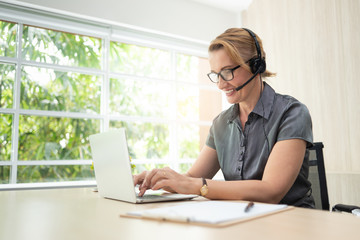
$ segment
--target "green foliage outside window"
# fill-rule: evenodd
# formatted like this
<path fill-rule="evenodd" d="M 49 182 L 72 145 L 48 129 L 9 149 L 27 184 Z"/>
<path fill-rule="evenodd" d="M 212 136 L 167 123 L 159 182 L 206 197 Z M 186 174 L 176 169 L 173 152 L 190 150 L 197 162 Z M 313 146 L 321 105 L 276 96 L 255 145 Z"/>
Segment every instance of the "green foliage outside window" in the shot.
<path fill-rule="evenodd" d="M 110 44 L 110 69 L 112 72 L 116 72 L 139 76 L 144 76 L 152 78 L 166 79 L 170 79 L 170 72 L 171 54 L 167 51 L 151 48 L 138 46 L 130 44 L 121 43 L 112 41 Z"/>
<path fill-rule="evenodd" d="M 9 64 L 4 64 L 0 63 L 0 108 L 12 108 L 13 106 L 13 89 L 15 77 L 15 65 Z"/>
<path fill-rule="evenodd" d="M 0 184 L 5 184 L 9 183 L 10 177 L 10 166 L 0 166 Z"/>
<path fill-rule="evenodd" d="M 66 160 L 91 159 L 91 156 L 88 141 L 88 135 L 99 132 L 100 128 L 100 124 L 99 120 L 74 119 L 68 118 L 47 117 L 29 116 L 24 115 L 19 118 L 19 149 L 18 156 L 19 160 Z"/>
<path fill-rule="evenodd" d="M 102 49 L 101 39 L 56 31 L 34 27 L 28 26 L 25 25 L 23 30 L 22 45 L 22 57 L 27 60 L 35 61 L 39 62 L 73 66 L 101 69 Z"/>
<path fill-rule="evenodd" d="M 9 22 L 1 21 L 0 22 L 0 56 L 11 57 L 15 57 L 16 55 L 17 38 L 18 24 Z"/>
<path fill-rule="evenodd" d="M 192 124 L 183 124 L 178 126 L 178 139 L 179 147 L 178 145 L 179 153 L 179 158 L 182 159 L 187 159 L 189 158 L 196 159 L 198 154 L 198 150 L 200 149 L 199 130 L 200 132 L 199 126 Z"/>
<path fill-rule="evenodd" d="M 0 161 L 10 161 L 11 157 L 11 145 L 12 127 L 12 115 L 10 114 L 0 114 Z"/>
<path fill-rule="evenodd" d="M 97 76 L 76 73 L 55 71 L 51 69 L 47 69 L 34 67 L 24 67 L 22 72 L 21 91 L 21 109 L 27 109 L 57 111 L 82 112 L 91 113 L 100 113 L 101 85 L 103 80 Z"/>
<path fill-rule="evenodd" d="M 172 91 L 172 87 L 170 83 L 164 82 L 159 83 L 155 82 L 140 80 L 127 79 L 121 78 L 120 79 L 110 78 L 110 113 L 117 115 L 137 116 L 148 117 L 160 117 L 168 119 L 171 117 L 171 113 L 173 106 L 171 105 Z"/>
<path fill-rule="evenodd" d="M 129 148 L 129 153 L 132 159 L 160 159 L 169 157 L 169 127 L 165 124 L 140 123 L 134 122 L 128 122 L 110 121 L 110 128 L 119 128 L 123 127 L 128 131 L 126 131 Z"/>
<path fill-rule="evenodd" d="M 45 182 L 53 182 L 61 180 L 62 181 L 73 181 L 94 180 L 94 175 L 93 170 L 90 170 L 91 166 L 87 165 L 62 165 L 58 166 L 50 165 L 37 165 L 35 166 L 18 166 L 18 175 L 17 182 L 20 183 Z"/>
<path fill-rule="evenodd" d="M 110 41 L 110 53 L 109 60 L 110 72 L 124 75 L 109 78 L 108 114 L 112 116 L 131 116 L 139 120 L 125 121 L 111 120 L 109 128 L 126 127 L 129 149 L 132 159 L 150 161 L 145 164 L 137 164 L 133 172 L 138 173 L 146 169 L 168 166 L 170 158 L 171 128 L 177 131 L 177 159 L 186 158 L 196 158 L 199 151 L 199 127 L 192 124 L 183 124 L 177 129 L 175 125 L 159 122 L 141 120 L 144 118 L 198 120 L 199 91 L 196 87 L 177 85 L 171 79 L 172 54 L 168 51 Z M 103 40 L 101 39 L 24 25 L 21 42 L 22 49 L 21 58 L 32 62 L 49 64 L 44 67 L 23 64 L 21 68 L 20 97 L 20 110 L 36 110 L 66 113 L 102 114 L 100 107 L 102 100 L 104 77 L 100 74 L 87 74 L 71 71 L 59 70 L 51 66 L 68 66 L 88 70 L 103 70 Z M 91 160 L 91 155 L 88 139 L 89 135 L 100 132 L 101 119 L 90 119 L 70 117 L 40 116 L 28 114 L 19 114 L 17 158 L 19 162 L 17 169 L 17 183 L 89 180 L 95 177 L 90 165 L 78 165 L 74 162 L 69 165 L 55 165 L 50 163 L 55 160 Z M 0 108 L 13 109 L 16 64 L 12 64 L 0 62 Z M 18 24 L 0 21 L 0 57 L 17 57 Z M 13 120 L 13 113 L 0 113 L 0 161 L 9 162 L 11 155 Z M 178 80 L 197 83 L 197 57 L 178 54 L 176 58 L 176 73 Z M 9 183 L 11 166 L 0 166 L 0 184 Z M 48 161 L 48 164 L 34 165 L 21 164 L 21 161 Z M 180 164 L 180 170 L 185 172 L 190 164 Z"/>

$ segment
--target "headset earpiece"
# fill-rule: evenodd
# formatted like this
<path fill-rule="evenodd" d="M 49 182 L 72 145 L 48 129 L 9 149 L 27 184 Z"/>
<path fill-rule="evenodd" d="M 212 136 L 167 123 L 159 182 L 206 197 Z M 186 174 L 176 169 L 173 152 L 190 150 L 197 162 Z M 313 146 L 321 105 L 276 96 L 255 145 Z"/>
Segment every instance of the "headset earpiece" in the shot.
<path fill-rule="evenodd" d="M 259 69 L 260 69 L 259 73 L 264 73 L 266 70 L 266 63 L 265 59 L 261 58 L 263 59 L 260 59 Z"/>
<path fill-rule="evenodd" d="M 264 73 L 266 69 L 266 63 L 264 59 L 254 58 L 253 58 L 249 60 L 249 65 L 250 69 L 253 74 L 257 73 L 258 74 Z"/>
<path fill-rule="evenodd" d="M 256 57 L 251 58 L 248 62 L 249 62 L 249 66 L 251 71 L 253 75 L 243 84 L 234 89 L 236 90 L 237 91 L 238 91 L 245 87 L 247 84 L 259 74 L 264 73 L 266 70 L 266 63 L 264 58 L 262 58 L 260 46 L 257 40 L 256 36 L 251 30 L 244 28 L 242 29 L 246 30 L 249 33 L 254 40 L 258 56 Z"/>
<path fill-rule="evenodd" d="M 257 40 L 256 36 L 251 30 L 244 28 L 243 29 L 247 31 L 254 40 L 258 56 L 253 58 L 249 60 L 249 65 L 252 73 L 255 74 L 255 73 L 260 74 L 265 72 L 266 70 L 266 62 L 264 58 L 262 58 L 260 46 Z"/>
<path fill-rule="evenodd" d="M 249 60 L 249 66 L 250 68 L 252 73 L 255 74 L 257 71 L 260 74 L 265 72 L 266 70 L 266 63 L 264 59 L 260 59 L 256 57 Z"/>

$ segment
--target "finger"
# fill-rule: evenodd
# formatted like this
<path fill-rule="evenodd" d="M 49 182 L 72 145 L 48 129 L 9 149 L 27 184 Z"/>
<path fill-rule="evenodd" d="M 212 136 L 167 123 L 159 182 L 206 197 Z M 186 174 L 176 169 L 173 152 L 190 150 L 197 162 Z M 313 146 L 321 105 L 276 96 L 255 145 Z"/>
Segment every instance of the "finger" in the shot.
<path fill-rule="evenodd" d="M 155 182 L 153 179 L 155 175 L 156 177 L 157 175 L 160 170 L 161 169 L 154 169 L 148 172 L 147 173 L 142 184 L 143 185 L 149 188 L 151 188 L 152 184 L 152 183 L 156 182 L 157 178 L 157 177 L 155 178 Z"/>
<path fill-rule="evenodd" d="M 134 186 L 135 186 L 141 182 L 143 181 L 140 180 L 140 176 L 138 175 L 133 175 L 133 180 Z"/>
<path fill-rule="evenodd" d="M 150 188 L 150 186 L 151 180 L 158 170 L 159 169 L 154 169 L 151 171 L 146 171 L 146 173 L 143 180 L 141 185 L 140 185 L 139 189 L 145 189 L 145 190 Z"/>
<path fill-rule="evenodd" d="M 153 190 L 157 190 L 161 189 L 167 191 L 167 192 L 176 193 L 181 193 L 175 190 L 172 187 L 168 186 L 172 184 L 168 181 L 172 181 L 170 180 L 161 180 L 163 181 L 159 181 L 157 184 L 156 183 L 152 189 Z"/>
<path fill-rule="evenodd" d="M 138 185 L 136 184 L 141 184 L 143 181 L 145 177 L 146 173 L 146 171 L 143 171 L 143 172 L 137 175 L 133 175 L 134 186 Z"/>
<path fill-rule="evenodd" d="M 165 170 L 167 169 L 158 169 L 158 170 L 153 176 L 151 179 L 151 180 L 150 184 L 149 184 L 151 188 L 159 181 L 163 179 L 166 179 L 170 177 L 170 175 L 168 171 Z"/>
<path fill-rule="evenodd" d="M 170 180 L 161 180 L 157 182 L 156 182 L 152 188 L 150 189 L 154 190 L 158 190 L 161 189 L 168 186 L 167 185 L 166 183 Z"/>
<path fill-rule="evenodd" d="M 145 179 L 139 187 L 139 194 L 137 195 L 142 196 L 145 194 L 145 193 L 148 188 L 149 190 L 149 188 L 146 182 L 145 183 Z"/>
<path fill-rule="evenodd" d="M 140 189 L 139 187 L 139 192 L 138 196 L 140 196 L 140 197 L 144 195 L 147 189 L 148 188 L 142 188 Z"/>
<path fill-rule="evenodd" d="M 152 190 L 156 190 L 163 189 L 170 192 L 177 192 L 179 193 L 187 190 L 181 188 L 182 176 L 173 170 L 169 168 L 166 168 L 161 170 L 163 170 L 163 172 L 158 174 L 159 178 L 157 182 L 155 182 L 151 188 Z M 165 172 L 165 176 L 161 176 L 164 174 Z M 153 179 L 155 179 L 155 175 Z"/>

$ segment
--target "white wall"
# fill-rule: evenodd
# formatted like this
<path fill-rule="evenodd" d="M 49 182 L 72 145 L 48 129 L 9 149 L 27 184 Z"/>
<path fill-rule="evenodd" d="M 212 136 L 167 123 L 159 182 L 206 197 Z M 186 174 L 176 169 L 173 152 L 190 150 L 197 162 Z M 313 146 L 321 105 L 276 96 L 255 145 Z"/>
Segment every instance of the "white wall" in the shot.
<path fill-rule="evenodd" d="M 98 1 L 90 0 L 61 0 L 57 1 L 49 0 L 19 0 L 19 1 L 41 6 L 83 15 L 134 26 L 165 33 L 208 42 L 224 31 L 226 28 L 237 26 L 239 19 L 239 14 L 218 9 L 195 2 L 180 0 L 104 0 Z"/>
<path fill-rule="evenodd" d="M 359 159 L 360 151 L 360 86 L 359 81 L 360 49 L 359 45 L 360 39 L 360 1 L 356 0 L 253 0 L 247 11 L 243 13 L 243 24 L 252 29 L 263 39 L 265 50 L 267 54 L 267 65 L 270 70 L 278 73 L 277 77 L 269 81 L 277 91 L 294 96 L 307 105 L 312 116 L 313 124 L 314 140 L 324 142 L 324 154 L 328 185 L 330 204 L 342 203 L 360 205 L 360 199 L 359 183 L 360 179 L 360 163 Z"/>

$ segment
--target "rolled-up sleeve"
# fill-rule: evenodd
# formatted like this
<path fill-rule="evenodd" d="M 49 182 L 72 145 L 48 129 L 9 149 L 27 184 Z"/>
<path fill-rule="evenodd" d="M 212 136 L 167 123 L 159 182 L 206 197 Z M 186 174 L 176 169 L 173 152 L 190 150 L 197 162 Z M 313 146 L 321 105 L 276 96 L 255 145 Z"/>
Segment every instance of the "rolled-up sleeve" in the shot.
<path fill-rule="evenodd" d="M 214 138 L 214 125 L 212 125 L 210 129 L 209 133 L 206 140 L 206 145 L 211 148 L 216 150 L 216 148 Z"/>
<path fill-rule="evenodd" d="M 307 146 L 311 146 L 313 141 L 312 128 L 312 122 L 311 117 L 309 111 L 305 105 L 297 101 L 290 103 L 287 110 L 285 111 L 278 129 L 277 141 L 292 139 L 301 139 L 307 141 Z"/>

